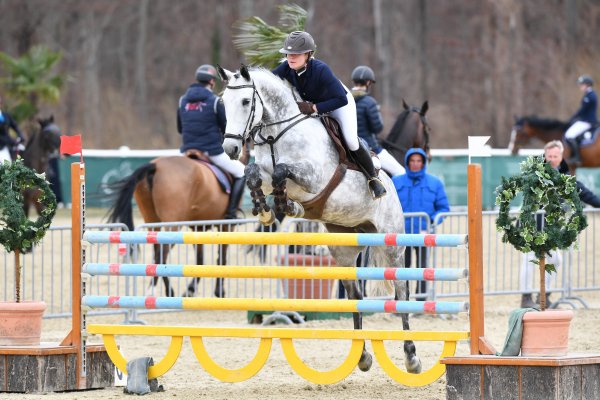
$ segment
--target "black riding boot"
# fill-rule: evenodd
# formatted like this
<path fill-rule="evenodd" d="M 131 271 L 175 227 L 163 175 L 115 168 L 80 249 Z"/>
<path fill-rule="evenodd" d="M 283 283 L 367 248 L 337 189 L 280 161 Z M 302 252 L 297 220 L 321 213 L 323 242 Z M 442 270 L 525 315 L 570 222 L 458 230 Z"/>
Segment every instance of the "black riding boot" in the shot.
<path fill-rule="evenodd" d="M 240 178 L 235 178 L 232 185 L 229 201 L 225 216 L 225 219 L 237 219 L 237 212 L 239 205 L 241 199 L 243 194 L 246 181 L 245 176 Z"/>
<path fill-rule="evenodd" d="M 376 174 L 374 165 L 369 151 L 361 142 L 357 151 L 351 151 L 352 155 L 367 178 L 370 192 L 374 199 L 378 199 L 386 194 L 386 190 L 383 184 L 377 176 Z"/>
<path fill-rule="evenodd" d="M 579 165 L 581 163 L 580 154 L 579 147 L 580 149 L 580 143 L 577 137 L 573 139 L 566 139 L 566 141 L 569 145 L 571 150 L 571 154 L 567 162 L 569 164 L 575 165 Z"/>

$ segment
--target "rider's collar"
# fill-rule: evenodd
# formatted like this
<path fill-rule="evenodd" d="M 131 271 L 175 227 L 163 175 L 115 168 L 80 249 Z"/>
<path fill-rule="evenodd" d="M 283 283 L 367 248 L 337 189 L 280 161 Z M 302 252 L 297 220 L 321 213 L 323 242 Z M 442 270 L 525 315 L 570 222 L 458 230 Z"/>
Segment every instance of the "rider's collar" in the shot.
<path fill-rule="evenodd" d="M 305 64 L 303 68 L 301 70 L 297 70 L 296 72 L 298 76 L 299 76 L 303 75 L 306 71 L 307 69 L 307 65 L 309 64 Z"/>

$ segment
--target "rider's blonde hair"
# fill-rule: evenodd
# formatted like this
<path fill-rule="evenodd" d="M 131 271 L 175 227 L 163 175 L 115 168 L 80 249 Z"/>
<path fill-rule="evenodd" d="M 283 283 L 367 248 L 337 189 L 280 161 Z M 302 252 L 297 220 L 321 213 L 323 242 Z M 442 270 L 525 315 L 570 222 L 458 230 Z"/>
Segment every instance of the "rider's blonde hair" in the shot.
<path fill-rule="evenodd" d="M 545 151 L 552 148 L 556 148 L 560 149 L 561 155 L 564 151 L 564 148 L 563 143 L 559 140 L 555 140 L 548 142 L 544 147 L 544 151 Z"/>

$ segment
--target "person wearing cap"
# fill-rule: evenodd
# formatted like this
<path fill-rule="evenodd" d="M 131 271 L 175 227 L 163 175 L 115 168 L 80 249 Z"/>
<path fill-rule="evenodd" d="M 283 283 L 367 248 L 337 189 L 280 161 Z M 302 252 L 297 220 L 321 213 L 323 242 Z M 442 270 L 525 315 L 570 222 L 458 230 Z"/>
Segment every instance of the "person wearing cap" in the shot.
<path fill-rule="evenodd" d="M 360 65 L 353 70 L 351 77 L 353 84 L 351 91 L 355 101 L 356 105 L 357 122 L 358 136 L 367 142 L 369 147 L 378 157 L 381 163 L 382 169 L 392 177 L 406 173 L 404 167 L 386 150 L 382 148 L 377 136 L 383 129 L 383 119 L 381 115 L 379 105 L 375 99 L 369 95 L 369 89 L 376 82 L 373 70 L 368 66 Z"/>
<path fill-rule="evenodd" d="M 352 95 L 333 73 L 327 64 L 313 57 L 316 47 L 314 40 L 309 33 L 302 31 L 295 31 L 288 35 L 280 52 L 286 55 L 286 59 L 271 71 L 276 75 L 290 82 L 297 90 L 301 98 L 298 102 L 298 107 L 300 112 L 307 115 L 316 114 L 330 114 L 340 125 L 342 132 L 343 138 L 353 158 L 366 176 L 369 190 L 374 199 L 380 198 L 386 194 L 386 190 L 377 173 L 367 146 L 358 139 L 357 125 L 356 106 Z"/>
<path fill-rule="evenodd" d="M 581 75 L 577 81 L 579 87 L 583 94 L 580 107 L 570 120 L 570 126 L 565 133 L 565 142 L 571 147 L 571 157 L 566 161 L 570 164 L 579 165 L 581 161 L 579 151 L 581 135 L 588 131 L 598 123 L 597 114 L 598 101 L 597 96 L 593 88 L 594 83 L 592 79 L 589 75 Z"/>
<path fill-rule="evenodd" d="M 24 137 L 17 123 L 9 114 L 2 110 L 2 99 L 0 96 L 0 164 L 4 163 L 5 160 L 12 161 L 11 150 L 19 145 L 19 150 L 24 150 L 23 144 L 25 141 Z M 13 139 L 10 134 L 11 129 L 17 134 L 17 138 Z"/>
<path fill-rule="evenodd" d="M 239 160 L 232 160 L 226 155 L 222 146 L 222 136 L 225 131 L 226 123 L 225 109 L 221 99 L 213 93 L 217 76 L 217 71 L 213 65 L 204 64 L 197 68 L 195 76 L 197 82 L 190 85 L 184 95 L 180 97 L 177 118 L 177 128 L 182 137 L 182 145 L 179 150 L 187 156 L 193 158 L 203 158 L 208 157 L 212 163 L 231 174 L 234 179 L 232 186 L 225 218 L 235 220 L 237 211 L 244 189 L 245 181 L 244 166 Z"/>

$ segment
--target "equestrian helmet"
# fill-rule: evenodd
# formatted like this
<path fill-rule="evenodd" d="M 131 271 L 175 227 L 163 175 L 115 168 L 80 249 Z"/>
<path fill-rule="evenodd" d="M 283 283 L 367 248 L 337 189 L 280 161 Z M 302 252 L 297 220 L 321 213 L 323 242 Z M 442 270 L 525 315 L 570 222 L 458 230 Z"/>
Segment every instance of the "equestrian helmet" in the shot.
<path fill-rule="evenodd" d="M 592 78 L 588 75 L 582 75 L 577 79 L 578 84 L 585 84 L 589 86 L 593 86 L 594 83 Z"/>
<path fill-rule="evenodd" d="M 216 79 L 217 77 L 217 72 L 215 67 L 211 65 L 207 64 L 205 64 L 198 67 L 195 74 L 197 82 L 208 82 L 212 79 Z"/>
<path fill-rule="evenodd" d="M 370 67 L 362 65 L 361 66 L 357 66 L 353 71 L 351 75 L 351 79 L 354 81 L 367 81 L 367 80 L 371 81 L 375 84 L 375 75 L 373 71 Z"/>
<path fill-rule="evenodd" d="M 284 42 L 283 48 L 280 49 L 279 52 L 285 54 L 303 54 L 308 52 L 312 52 L 316 51 L 316 46 L 314 40 L 310 34 L 306 32 L 302 31 L 294 31 L 288 35 Z"/>

